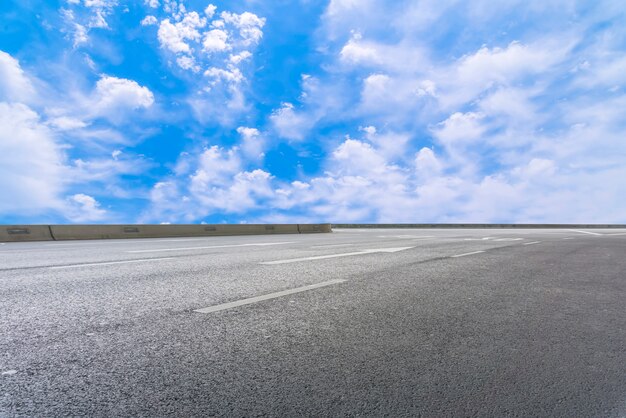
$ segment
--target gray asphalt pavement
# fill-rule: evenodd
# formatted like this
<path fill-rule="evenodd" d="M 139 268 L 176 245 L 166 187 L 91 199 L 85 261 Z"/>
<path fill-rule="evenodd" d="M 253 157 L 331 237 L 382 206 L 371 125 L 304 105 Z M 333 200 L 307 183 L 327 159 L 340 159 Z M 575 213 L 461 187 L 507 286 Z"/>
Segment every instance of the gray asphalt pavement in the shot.
<path fill-rule="evenodd" d="M 331 234 L 15 243 L 0 244 L 0 416 L 7 416 L 467 416 L 626 417 L 626 230 L 526 230 L 344 229 Z"/>

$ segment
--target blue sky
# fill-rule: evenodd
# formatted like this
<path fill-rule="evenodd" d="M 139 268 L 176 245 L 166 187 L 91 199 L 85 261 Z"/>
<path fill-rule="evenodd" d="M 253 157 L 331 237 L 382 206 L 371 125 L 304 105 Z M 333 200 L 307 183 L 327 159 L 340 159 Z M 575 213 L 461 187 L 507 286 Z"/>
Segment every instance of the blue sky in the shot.
<path fill-rule="evenodd" d="M 618 1 L 373 0 L 281 1 L 67 0 L 57 1 L 3 0 L 0 11 L 0 223 L 445 222 L 626 222 L 626 6 Z"/>

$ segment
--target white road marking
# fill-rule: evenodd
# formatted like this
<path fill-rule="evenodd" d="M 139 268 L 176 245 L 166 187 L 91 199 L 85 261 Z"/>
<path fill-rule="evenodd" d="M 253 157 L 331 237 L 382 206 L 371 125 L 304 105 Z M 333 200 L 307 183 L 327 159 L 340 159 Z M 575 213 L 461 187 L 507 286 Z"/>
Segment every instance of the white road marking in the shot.
<path fill-rule="evenodd" d="M 531 242 L 525 243 L 522 245 L 531 245 L 541 243 L 541 241 L 535 241 Z"/>
<path fill-rule="evenodd" d="M 419 239 L 430 238 L 434 238 L 434 236 L 430 236 L 412 235 L 381 235 L 383 236 L 378 236 L 378 238 L 388 238 L 407 239 Z"/>
<path fill-rule="evenodd" d="M 353 246 L 356 244 L 347 243 L 345 244 L 341 244 L 323 245 L 311 246 L 310 248 L 327 248 L 340 247 L 349 246 Z"/>
<path fill-rule="evenodd" d="M 456 258 L 461 257 L 478 254 L 480 253 L 484 253 L 486 251 L 476 251 L 472 252 L 455 255 L 449 256 L 452 258 Z"/>
<path fill-rule="evenodd" d="M 561 239 L 565 240 L 571 240 L 575 238 L 572 237 L 568 237 L 564 238 Z"/>
<path fill-rule="evenodd" d="M 284 264 L 305 261 L 344 257 L 362 255 L 385 252 L 390 253 L 401 251 L 413 248 L 416 248 L 413 246 L 410 247 L 385 248 L 379 249 L 371 249 L 355 252 L 334 254 L 317 256 L 306 257 L 262 262 L 259 264 L 267 265 L 271 265 Z"/>
<path fill-rule="evenodd" d="M 77 264 L 60 266 L 56 266 L 48 267 L 51 269 L 58 269 L 73 268 L 91 266 L 111 265 L 118 264 L 134 263 L 143 262 L 159 261 L 173 259 L 173 257 L 165 257 L 163 258 L 152 258 L 146 259 L 130 260 L 110 262 L 93 263 Z"/>
<path fill-rule="evenodd" d="M 522 238 L 501 238 L 493 240 L 499 242 L 508 241 L 519 241 L 524 239 Z"/>
<path fill-rule="evenodd" d="M 488 240 L 494 238 L 492 237 L 485 237 L 481 238 L 466 238 L 463 240 L 470 241 L 475 241 Z"/>
<path fill-rule="evenodd" d="M 1 374 L 4 376 L 9 376 L 13 375 L 17 373 L 17 370 L 6 370 L 8 371 L 3 371 Z"/>
<path fill-rule="evenodd" d="M 594 232 L 578 230 L 569 229 L 569 231 L 581 233 L 586 234 L 598 236 L 600 236 L 604 234 Z"/>
<path fill-rule="evenodd" d="M 337 279 L 320 283 L 287 290 L 250 298 L 240 300 L 195 310 L 195 312 L 204 313 L 210 313 L 259 302 L 262 301 L 273 299 L 293 294 L 307 291 L 323 287 L 346 282 L 346 280 Z"/>
<path fill-rule="evenodd" d="M 175 248 L 159 249 L 137 250 L 125 251 L 128 253 L 142 253 L 155 252 L 178 251 L 198 250 L 205 249 L 232 248 L 242 247 L 259 246 L 265 246 L 280 245 L 291 244 L 295 242 L 271 242 L 269 243 L 255 243 L 243 244 L 221 245 L 208 246 L 196 247 L 185 247 Z"/>
<path fill-rule="evenodd" d="M 610 234 L 606 234 L 604 235 L 613 236 L 619 236 L 626 235 L 626 233 L 612 233 Z"/>

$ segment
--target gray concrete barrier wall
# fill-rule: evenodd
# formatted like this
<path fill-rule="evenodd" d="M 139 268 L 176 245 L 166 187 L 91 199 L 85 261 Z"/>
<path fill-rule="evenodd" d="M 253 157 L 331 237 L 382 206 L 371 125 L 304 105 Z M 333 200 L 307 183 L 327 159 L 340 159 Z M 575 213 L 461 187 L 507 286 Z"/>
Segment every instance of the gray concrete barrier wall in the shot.
<path fill-rule="evenodd" d="M 243 235 L 292 234 L 304 233 L 331 232 L 330 224 L 247 224 L 227 225 L 223 224 L 203 225 L 129 225 L 8 225 L 0 226 L 0 241 L 10 242 L 17 241 L 66 240 L 97 239 L 153 238 L 168 237 L 193 237 Z"/>
<path fill-rule="evenodd" d="M 330 224 L 299 224 L 298 229 L 300 233 L 328 233 L 332 232 L 332 229 Z"/>
<path fill-rule="evenodd" d="M 400 228 L 479 228 L 483 229 L 512 228 L 522 229 L 526 228 L 531 229 L 570 229 L 574 228 L 597 229 L 626 228 L 626 225 L 620 224 L 478 224 L 468 223 L 466 224 L 332 224 L 332 228 L 379 228 L 383 229 Z"/>
<path fill-rule="evenodd" d="M 48 241 L 53 239 L 51 235 L 50 228 L 48 225 L 0 225 L 0 242 L 9 242 L 32 241 Z"/>

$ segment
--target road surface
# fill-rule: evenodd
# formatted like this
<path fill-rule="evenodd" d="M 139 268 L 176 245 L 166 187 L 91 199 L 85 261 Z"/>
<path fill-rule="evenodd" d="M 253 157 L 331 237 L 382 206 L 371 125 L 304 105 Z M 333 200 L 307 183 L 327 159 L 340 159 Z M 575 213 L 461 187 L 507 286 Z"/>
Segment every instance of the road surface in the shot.
<path fill-rule="evenodd" d="M 376 416 L 547 416 L 626 417 L 626 230 L 343 229 L 327 234 L 15 243 L 0 244 L 0 416 Z"/>

